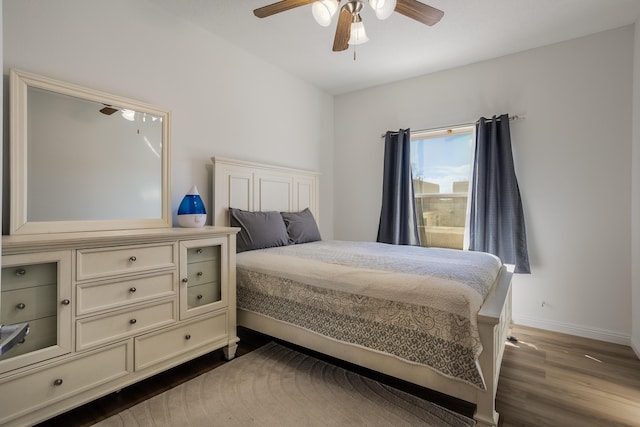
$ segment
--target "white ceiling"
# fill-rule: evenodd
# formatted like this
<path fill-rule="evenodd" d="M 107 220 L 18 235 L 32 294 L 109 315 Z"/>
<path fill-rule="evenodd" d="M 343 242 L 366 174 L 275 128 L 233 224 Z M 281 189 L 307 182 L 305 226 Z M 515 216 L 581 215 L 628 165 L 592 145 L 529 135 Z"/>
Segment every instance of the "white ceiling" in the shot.
<path fill-rule="evenodd" d="M 277 0 L 149 0 L 175 15 L 182 17 L 334 95 L 459 66 L 631 24 L 640 16 L 640 0 L 428 0 L 424 2 L 445 12 L 444 17 L 437 25 L 430 27 L 396 13 L 384 21 L 379 21 L 368 5 L 361 14 L 370 42 L 357 46 L 357 61 L 352 48 L 343 52 L 332 52 L 332 48 L 337 15 L 330 27 L 322 27 L 316 23 L 311 14 L 311 4 L 262 19 L 253 16 L 253 9 L 273 3 Z"/>

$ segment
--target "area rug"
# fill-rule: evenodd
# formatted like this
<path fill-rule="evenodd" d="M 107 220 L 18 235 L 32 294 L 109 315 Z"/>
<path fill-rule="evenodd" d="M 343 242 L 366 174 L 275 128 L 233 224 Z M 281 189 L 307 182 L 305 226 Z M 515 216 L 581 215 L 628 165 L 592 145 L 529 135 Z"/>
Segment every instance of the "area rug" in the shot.
<path fill-rule="evenodd" d="M 402 426 L 464 427 L 475 426 L 475 421 L 417 397 L 276 343 L 271 342 L 260 348 L 128 409 L 97 424 L 98 427 L 135 426 L 199 427 L 206 426 Z"/>

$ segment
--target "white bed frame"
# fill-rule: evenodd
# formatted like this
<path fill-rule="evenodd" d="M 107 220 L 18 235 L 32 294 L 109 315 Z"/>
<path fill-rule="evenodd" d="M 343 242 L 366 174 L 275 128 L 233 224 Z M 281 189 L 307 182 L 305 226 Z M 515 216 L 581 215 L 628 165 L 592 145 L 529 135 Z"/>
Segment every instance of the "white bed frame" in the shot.
<path fill-rule="evenodd" d="M 490 293 L 478 313 L 478 328 L 483 349 L 479 361 L 486 385 L 486 392 L 458 380 L 448 378 L 427 367 L 408 363 L 396 358 L 379 352 L 333 340 L 300 327 L 250 312 L 238 308 L 238 324 L 285 341 L 413 383 L 476 404 L 474 417 L 480 427 L 497 426 L 499 416 L 495 409 L 495 399 L 505 342 L 511 321 L 511 274 L 503 267 Z M 213 156 L 214 169 L 213 202 L 214 225 L 229 226 L 228 208 L 232 207 L 252 211 L 299 211 L 309 207 L 319 224 L 318 173 L 295 169 L 241 161 Z"/>

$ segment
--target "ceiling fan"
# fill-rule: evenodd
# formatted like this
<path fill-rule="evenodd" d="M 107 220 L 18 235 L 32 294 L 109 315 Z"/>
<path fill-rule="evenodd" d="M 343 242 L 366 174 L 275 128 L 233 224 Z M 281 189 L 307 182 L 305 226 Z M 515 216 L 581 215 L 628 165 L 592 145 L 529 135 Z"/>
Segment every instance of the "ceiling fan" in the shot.
<path fill-rule="evenodd" d="M 278 2 L 253 10 L 256 17 L 263 18 L 298 7 L 313 3 L 312 10 L 313 16 L 320 25 L 325 26 L 330 25 L 332 16 L 340 9 L 333 47 L 334 52 L 347 50 L 350 45 L 356 45 L 368 41 L 361 18 L 360 13 L 364 7 L 365 0 L 349 0 L 340 8 L 340 0 L 282 0 Z M 431 26 L 437 23 L 445 15 L 443 11 L 415 0 L 368 0 L 378 19 L 384 20 L 390 16 L 394 11 L 427 25 Z"/>

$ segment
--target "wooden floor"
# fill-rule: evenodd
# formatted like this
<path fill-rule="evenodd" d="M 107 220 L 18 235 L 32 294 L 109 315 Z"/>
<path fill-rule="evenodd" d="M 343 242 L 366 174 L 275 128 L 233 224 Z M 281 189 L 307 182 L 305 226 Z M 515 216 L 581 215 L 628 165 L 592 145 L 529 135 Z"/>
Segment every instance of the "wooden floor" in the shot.
<path fill-rule="evenodd" d="M 508 344 L 502 366 L 498 389 L 497 410 L 501 415 L 501 426 L 640 426 L 640 361 L 630 347 L 523 327 L 514 327 L 511 334 L 520 340 L 513 345 Z"/>
<path fill-rule="evenodd" d="M 518 326 L 514 326 L 511 333 L 520 341 L 507 344 L 498 388 L 497 409 L 500 414 L 500 427 L 520 426 L 584 427 L 593 426 L 640 426 L 640 361 L 629 347 Z M 221 350 L 210 354 L 109 395 L 39 425 L 43 426 L 88 426 L 137 403 L 225 363 Z M 416 386 L 346 365 L 359 372 L 469 416 L 473 415 L 473 407 L 465 402 L 458 401 Z M 269 341 L 268 337 L 240 328 L 238 333 L 241 339 L 238 353 L 240 357 Z"/>

